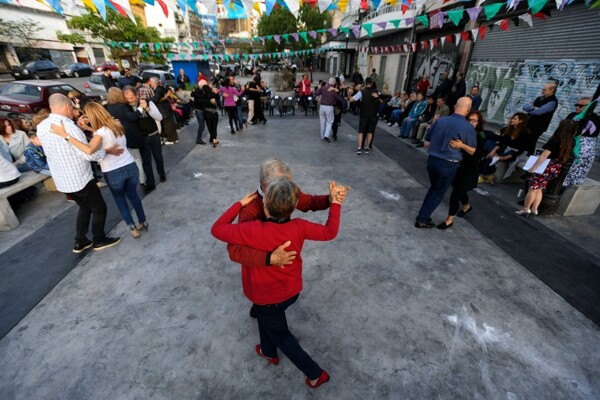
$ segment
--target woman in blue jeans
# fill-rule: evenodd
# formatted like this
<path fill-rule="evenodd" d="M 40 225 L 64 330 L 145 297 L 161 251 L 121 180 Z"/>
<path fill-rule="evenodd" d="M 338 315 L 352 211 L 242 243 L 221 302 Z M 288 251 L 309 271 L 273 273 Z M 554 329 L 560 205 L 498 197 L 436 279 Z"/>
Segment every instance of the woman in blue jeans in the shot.
<path fill-rule="evenodd" d="M 85 106 L 84 111 L 90 122 L 94 134 L 89 143 L 83 143 L 69 136 L 62 125 L 51 125 L 52 131 L 86 154 L 91 154 L 101 149 L 108 148 L 116 144 L 122 149 L 123 153 L 117 156 L 108 154 L 99 163 L 108 186 L 112 194 L 123 219 L 130 229 L 132 236 L 137 239 L 141 236 L 140 232 L 149 230 L 141 200 L 137 193 L 137 187 L 139 180 L 139 172 L 132 155 L 128 152 L 124 129 L 120 122 L 116 120 L 100 105 L 96 103 L 89 103 Z M 127 198 L 131 202 L 140 223 L 135 224 L 127 202 Z"/>

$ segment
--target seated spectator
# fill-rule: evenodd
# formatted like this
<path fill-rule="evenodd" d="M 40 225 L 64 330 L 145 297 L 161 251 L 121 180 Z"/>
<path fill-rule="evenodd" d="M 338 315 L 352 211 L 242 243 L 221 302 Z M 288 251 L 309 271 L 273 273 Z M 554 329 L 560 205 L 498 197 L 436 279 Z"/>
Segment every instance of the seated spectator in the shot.
<path fill-rule="evenodd" d="M 51 176 L 46 156 L 36 132 L 31 132 L 28 134 L 30 142 L 25 148 L 24 154 L 26 158 L 27 163 L 32 170 L 38 173 L 46 175 Z"/>
<path fill-rule="evenodd" d="M 393 97 L 387 102 L 381 105 L 378 111 L 379 116 L 380 120 L 384 120 L 386 121 L 390 119 L 392 111 L 400 108 L 400 102 L 403 98 L 404 92 L 397 91 Z"/>
<path fill-rule="evenodd" d="M 413 107 L 411 107 L 411 110 L 407 117 L 402 121 L 399 137 L 408 138 L 412 133 L 413 128 L 414 124 L 418 121 L 418 119 L 424 111 L 427 106 L 427 103 L 424 99 L 423 94 L 419 92 Z"/>
<path fill-rule="evenodd" d="M 499 162 L 510 163 L 516 161 L 517 157 L 527 151 L 530 146 L 532 138 L 527 127 L 527 114 L 520 112 L 516 112 L 510 119 L 508 125 L 500 130 L 501 135 L 495 145 L 485 158 L 479 180 L 479 183 L 486 182 L 490 184 L 494 184 L 494 174 L 496 169 L 495 165 Z M 487 144 L 489 147 L 489 139 Z"/>
<path fill-rule="evenodd" d="M 436 103 L 437 107 L 434 116 L 428 121 L 420 123 L 417 130 L 416 139 L 415 143 L 416 147 L 423 147 L 424 143 L 422 139 L 427 129 L 438 119 L 443 116 L 448 116 L 450 113 L 450 109 L 445 103 L 445 98 L 441 97 L 436 99 Z"/>
<path fill-rule="evenodd" d="M 0 118 L 0 139 L 8 148 L 13 160 L 14 164 L 20 172 L 24 172 L 30 170 L 25 158 L 24 153 L 25 148 L 29 142 L 29 140 L 26 133 L 16 128 L 20 123 L 18 125 L 16 121 Z"/>
<path fill-rule="evenodd" d="M 0 188 L 8 187 L 18 182 L 21 173 L 11 160 L 7 159 L 10 155 L 6 146 L 3 142 L 0 142 Z M 34 185 L 7 198 L 13 210 L 16 210 L 22 203 L 28 199 L 33 198 L 37 195 L 37 189 Z"/>
<path fill-rule="evenodd" d="M 183 113 L 182 118 L 183 116 L 183 124 L 187 125 L 191 117 L 191 113 L 192 105 L 190 92 L 183 89 L 180 85 L 175 91 L 175 95 L 177 96 L 176 103 L 181 109 Z"/>
<path fill-rule="evenodd" d="M 417 94 L 415 92 L 411 92 L 409 97 L 407 101 L 402 105 L 401 104 L 401 109 L 396 110 L 392 112 L 392 119 L 387 125 L 391 127 L 396 126 L 400 126 L 402 122 L 409 114 L 413 107 L 416 103 L 417 98 Z"/>
<path fill-rule="evenodd" d="M 415 139 L 412 144 L 417 144 L 421 142 L 421 139 L 416 139 L 418 128 L 421 123 L 426 123 L 432 120 L 435 115 L 435 112 L 437 107 L 435 103 L 435 97 L 431 96 L 427 96 L 426 105 L 425 109 L 421 115 L 420 115 L 415 123 L 415 126 L 410 135 L 410 139 L 411 138 Z"/>

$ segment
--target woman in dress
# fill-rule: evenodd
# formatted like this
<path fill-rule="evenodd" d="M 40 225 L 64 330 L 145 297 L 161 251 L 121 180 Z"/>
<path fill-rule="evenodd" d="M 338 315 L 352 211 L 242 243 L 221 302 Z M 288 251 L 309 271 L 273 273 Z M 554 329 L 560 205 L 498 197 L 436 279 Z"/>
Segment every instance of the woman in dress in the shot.
<path fill-rule="evenodd" d="M 529 174 L 529 189 L 525 198 L 523 208 L 515 213 L 523 216 L 538 215 L 538 208 L 543 196 L 543 190 L 545 190 L 549 181 L 556 178 L 560 174 L 561 168 L 571 157 L 575 144 L 574 136 L 577 134 L 579 125 L 577 122 L 570 120 L 562 120 L 551 138 L 543 146 L 543 151 L 529 171 L 534 171 L 545 161 L 549 159 L 550 161 L 542 174 L 537 174 L 533 172 Z"/>
<path fill-rule="evenodd" d="M 108 186 L 114 198 L 116 204 L 123 219 L 128 226 L 133 237 L 137 239 L 141 236 L 140 231 L 148 231 L 148 225 L 142 203 L 137 193 L 137 189 L 139 177 L 139 172 L 132 155 L 127 149 L 125 130 L 120 122 L 114 119 L 100 104 L 90 103 L 85 106 L 84 111 L 94 131 L 93 137 L 89 143 L 84 143 L 68 135 L 63 125 L 51 125 L 52 132 L 66 139 L 77 148 L 87 154 L 91 154 L 101 149 L 105 149 L 117 144 L 125 151 L 117 156 L 108 154 L 99 163 Z M 135 224 L 128 205 L 127 198 L 135 210 L 139 223 Z"/>
<path fill-rule="evenodd" d="M 483 132 L 484 121 L 482 115 L 479 111 L 472 111 L 466 116 L 467 120 L 475 129 L 477 133 L 477 144 L 475 148 L 469 146 L 458 140 L 450 140 L 450 147 L 463 150 L 463 158 L 458 168 L 452 184 L 453 188 L 450 199 L 448 216 L 445 221 L 438 225 L 437 228 L 444 230 L 452 226 L 453 222 L 455 216 L 463 217 L 474 208 L 469 203 L 468 192 L 476 187 L 478 180 L 479 164 L 485 153 L 485 136 Z M 461 204 L 462 208 L 458 211 Z"/>

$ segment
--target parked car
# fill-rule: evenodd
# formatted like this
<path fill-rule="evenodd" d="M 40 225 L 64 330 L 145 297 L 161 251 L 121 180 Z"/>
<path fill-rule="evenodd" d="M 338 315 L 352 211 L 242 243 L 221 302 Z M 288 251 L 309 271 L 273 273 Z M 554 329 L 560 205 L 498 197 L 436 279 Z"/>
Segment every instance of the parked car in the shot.
<path fill-rule="evenodd" d="M 90 79 L 84 83 L 84 90 L 87 96 L 99 96 L 103 100 L 105 100 L 107 96 L 107 92 L 102 82 L 102 78 L 103 72 L 94 72 L 90 77 Z M 116 79 L 120 78 L 120 73 L 118 72 L 111 71 L 111 75 Z"/>
<path fill-rule="evenodd" d="M 228 74 L 227 73 L 228 68 L 235 75 L 239 75 L 241 70 L 240 66 L 237 64 L 233 63 L 231 64 L 221 64 L 220 67 L 220 72 L 224 75 Z"/>
<path fill-rule="evenodd" d="M 13 66 L 11 70 L 11 75 L 16 79 L 30 79 L 53 78 L 60 79 L 61 76 L 59 68 L 51 60 L 39 60 L 33 61 L 25 62 L 18 66 Z"/>
<path fill-rule="evenodd" d="M 163 85 L 168 86 L 176 87 L 176 79 L 173 74 L 166 71 L 160 70 L 145 70 L 139 74 L 142 79 L 155 77 L 159 79 Z"/>
<path fill-rule="evenodd" d="M 72 77 L 89 76 L 93 73 L 93 68 L 89 64 L 81 63 L 73 63 L 65 65 L 61 68 L 61 75 L 67 77 Z"/>
<path fill-rule="evenodd" d="M 24 81 L 12 82 L 8 83 L 0 89 L 0 117 L 17 118 L 30 118 L 42 108 L 49 108 L 48 101 L 51 94 L 58 93 L 65 94 L 72 91 L 76 96 L 81 97 L 82 93 L 70 85 L 61 82 L 53 81 L 48 81 L 42 82 L 34 80 L 26 80 Z M 100 101 L 100 96 L 89 95 L 88 97 L 95 101 Z"/>
<path fill-rule="evenodd" d="M 104 62 L 95 64 L 94 67 L 94 71 L 99 72 L 103 72 L 105 68 L 109 68 L 112 71 L 117 71 L 119 70 L 118 65 L 114 62 L 110 61 L 106 61 Z"/>
<path fill-rule="evenodd" d="M 157 70 L 166 71 L 170 70 L 168 65 L 156 64 L 143 63 L 138 65 L 138 70 L 140 74 L 144 71 L 149 70 Z"/>

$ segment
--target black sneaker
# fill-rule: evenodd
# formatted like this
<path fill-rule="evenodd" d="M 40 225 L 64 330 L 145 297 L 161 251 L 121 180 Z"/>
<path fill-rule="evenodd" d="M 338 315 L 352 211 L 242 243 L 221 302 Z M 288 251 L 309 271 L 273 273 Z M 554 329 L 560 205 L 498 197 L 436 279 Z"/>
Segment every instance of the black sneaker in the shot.
<path fill-rule="evenodd" d="M 76 242 L 74 247 L 73 250 L 74 253 L 78 254 L 91 247 L 92 247 L 93 243 L 87 239 L 84 239 L 86 240 L 80 242 Z"/>
<path fill-rule="evenodd" d="M 361 155 L 362 153 L 362 148 L 357 148 L 356 153 L 357 155 Z"/>
<path fill-rule="evenodd" d="M 155 186 L 145 186 L 144 189 L 144 193 L 147 194 L 148 194 L 155 190 Z"/>
<path fill-rule="evenodd" d="M 203 145 L 207 145 L 205 144 L 207 143 L 202 140 L 198 140 L 197 139 L 196 144 Z"/>
<path fill-rule="evenodd" d="M 370 153 L 370 149 L 369 148 L 365 148 L 364 151 L 365 154 L 369 154 Z"/>
<path fill-rule="evenodd" d="M 121 241 L 121 238 L 115 238 L 105 237 L 104 241 L 97 242 L 93 244 L 93 249 L 96 251 L 102 250 L 113 246 L 117 244 Z"/>
<path fill-rule="evenodd" d="M 425 223 L 415 222 L 415 227 L 418 228 L 434 228 L 436 225 L 432 222 L 429 220 Z"/>
<path fill-rule="evenodd" d="M 167 180 L 166 176 L 162 175 L 164 176 L 160 176 L 160 182 L 165 182 Z"/>

